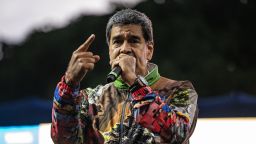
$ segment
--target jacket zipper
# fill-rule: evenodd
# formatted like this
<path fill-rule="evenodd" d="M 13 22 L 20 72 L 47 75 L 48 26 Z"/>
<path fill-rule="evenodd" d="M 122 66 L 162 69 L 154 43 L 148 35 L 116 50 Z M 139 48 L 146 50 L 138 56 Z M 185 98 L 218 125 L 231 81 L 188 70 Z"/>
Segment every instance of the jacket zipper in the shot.
<path fill-rule="evenodd" d="M 129 100 L 130 96 L 130 92 L 128 92 L 127 97 L 122 107 L 122 109 L 120 123 L 119 138 L 119 144 L 122 144 L 123 132 L 123 125 L 125 114 L 125 110 L 127 103 Z"/>

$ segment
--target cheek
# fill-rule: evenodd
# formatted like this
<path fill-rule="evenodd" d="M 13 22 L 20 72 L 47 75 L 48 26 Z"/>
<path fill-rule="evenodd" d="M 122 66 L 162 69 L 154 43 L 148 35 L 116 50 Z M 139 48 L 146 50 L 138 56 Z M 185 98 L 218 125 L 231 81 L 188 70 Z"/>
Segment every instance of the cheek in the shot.
<path fill-rule="evenodd" d="M 146 63 L 147 61 L 147 55 L 145 54 L 148 54 L 144 51 L 136 51 L 135 53 L 134 51 L 136 58 L 136 60 L 140 63 Z"/>
<path fill-rule="evenodd" d="M 109 50 L 109 55 L 110 61 L 112 58 L 112 52 L 113 51 Z"/>
<path fill-rule="evenodd" d="M 111 60 L 115 59 L 118 55 L 119 51 L 118 49 L 109 49 L 109 54 L 110 60 Z"/>

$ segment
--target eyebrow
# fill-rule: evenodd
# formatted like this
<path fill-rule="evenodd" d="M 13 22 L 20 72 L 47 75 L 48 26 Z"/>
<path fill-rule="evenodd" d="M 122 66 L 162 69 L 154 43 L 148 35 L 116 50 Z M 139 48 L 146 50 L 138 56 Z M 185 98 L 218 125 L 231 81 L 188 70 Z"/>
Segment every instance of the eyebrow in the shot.
<path fill-rule="evenodd" d="M 116 35 L 118 36 L 113 36 L 112 40 L 117 40 L 122 38 L 122 36 L 120 35 Z"/>
<path fill-rule="evenodd" d="M 135 35 L 131 35 L 133 36 L 131 36 L 129 37 L 136 40 L 140 40 L 140 37 Z"/>
<path fill-rule="evenodd" d="M 124 37 L 121 35 L 116 35 L 118 36 L 113 36 L 112 40 L 116 40 L 121 39 Z M 136 39 L 136 40 L 140 40 L 140 37 L 135 35 L 130 35 L 129 38 Z"/>

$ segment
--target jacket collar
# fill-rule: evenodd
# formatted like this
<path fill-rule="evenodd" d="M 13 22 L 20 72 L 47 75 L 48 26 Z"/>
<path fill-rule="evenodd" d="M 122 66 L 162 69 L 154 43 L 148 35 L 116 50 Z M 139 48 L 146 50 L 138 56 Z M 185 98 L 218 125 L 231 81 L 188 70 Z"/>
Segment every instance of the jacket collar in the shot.
<path fill-rule="evenodd" d="M 152 85 L 160 79 L 160 75 L 158 71 L 158 67 L 157 65 L 152 63 L 148 63 L 148 66 L 149 72 L 145 77 L 145 78 L 147 81 L 150 87 Z M 118 76 L 117 80 L 114 81 L 114 85 L 117 89 L 128 90 L 129 86 L 124 82 L 123 81 L 120 76 L 119 78 Z"/>

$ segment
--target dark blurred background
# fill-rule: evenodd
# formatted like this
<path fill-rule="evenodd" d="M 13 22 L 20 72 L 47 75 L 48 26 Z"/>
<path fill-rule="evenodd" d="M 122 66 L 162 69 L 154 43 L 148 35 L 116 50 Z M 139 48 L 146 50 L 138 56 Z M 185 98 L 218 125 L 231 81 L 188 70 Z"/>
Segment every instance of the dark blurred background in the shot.
<path fill-rule="evenodd" d="M 154 56 L 152 62 L 158 64 L 161 75 L 178 80 L 190 80 L 194 85 L 199 95 L 199 99 L 200 117 L 232 117 L 237 116 L 241 117 L 256 116 L 251 110 L 256 108 L 256 57 L 256 39 L 255 39 L 256 27 L 255 17 L 256 9 L 255 0 L 154 0 L 148 0 L 138 3 L 134 8 L 143 12 L 150 17 L 153 23 L 154 32 L 155 48 Z M 114 10 L 111 13 L 98 16 L 85 14 L 74 20 L 65 27 L 56 29 L 46 32 L 42 30 L 46 27 L 35 29 L 23 42 L 16 44 L 0 41 L 0 45 L 2 49 L 2 59 L 0 59 L 0 106 L 2 107 L 0 111 L 0 125 L 30 124 L 44 122 L 50 122 L 50 118 L 53 92 L 57 83 L 63 75 L 65 71 L 72 53 L 90 34 L 94 33 L 96 38 L 90 49 L 95 53 L 100 55 L 101 59 L 94 70 L 88 74 L 82 83 L 82 87 L 93 87 L 100 83 L 105 83 L 105 78 L 110 69 L 108 54 L 108 48 L 105 38 L 105 27 L 109 17 L 116 11 L 128 6 L 113 1 Z"/>

